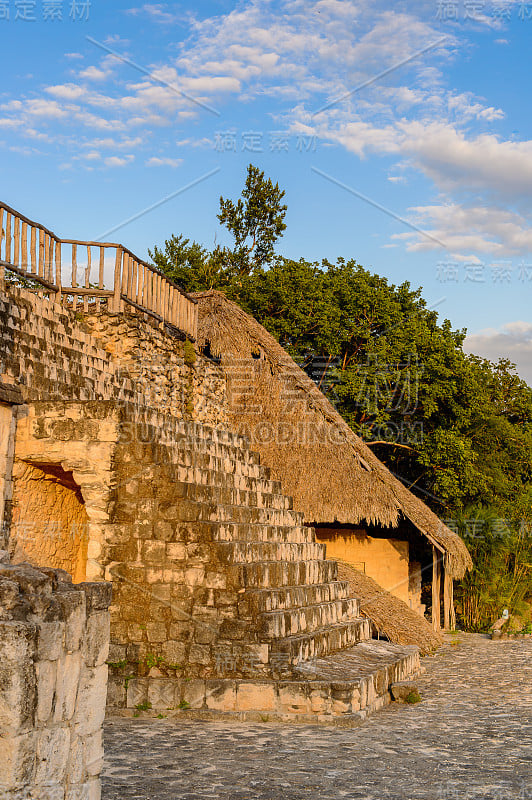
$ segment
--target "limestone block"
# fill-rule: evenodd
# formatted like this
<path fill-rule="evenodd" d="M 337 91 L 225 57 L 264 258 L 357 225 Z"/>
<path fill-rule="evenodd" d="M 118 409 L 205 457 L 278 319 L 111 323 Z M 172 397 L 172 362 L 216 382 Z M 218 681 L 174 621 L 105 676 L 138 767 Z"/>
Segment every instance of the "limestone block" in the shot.
<path fill-rule="evenodd" d="M 81 671 L 76 710 L 74 718 L 77 735 L 90 734 L 96 732 L 102 725 L 105 713 L 108 668 L 107 663 L 94 668 L 83 667 Z"/>
<path fill-rule="evenodd" d="M 180 542 L 171 542 L 166 545 L 166 554 L 169 559 L 177 561 L 181 561 L 185 559 L 187 555 L 187 548 L 185 544 Z"/>
<path fill-rule="evenodd" d="M 206 693 L 206 682 L 202 680 L 195 679 L 182 682 L 182 697 L 183 701 L 189 704 L 191 708 L 195 708 L 197 709 L 203 707 Z"/>
<path fill-rule="evenodd" d="M 86 570 L 86 574 L 87 580 L 92 581 L 97 581 L 103 579 L 105 575 L 106 580 L 110 580 L 113 579 L 106 575 L 104 570 L 96 560 L 92 559 L 87 559 Z"/>
<path fill-rule="evenodd" d="M 331 684 L 331 709 L 333 714 L 344 714 L 352 712 L 353 686 L 348 684 Z"/>
<path fill-rule="evenodd" d="M 392 683 L 391 687 L 390 687 L 393 699 L 404 703 L 409 694 L 414 693 L 418 693 L 418 684 L 414 681 L 399 681 L 401 682 Z"/>
<path fill-rule="evenodd" d="M 80 649 L 82 635 L 84 630 L 86 615 L 86 607 L 84 593 L 77 591 L 73 592 L 62 592 L 58 597 L 58 601 L 62 604 L 65 615 L 65 649 L 70 652 Z"/>
<path fill-rule="evenodd" d="M 99 666 L 105 662 L 108 656 L 109 650 L 110 620 L 109 615 L 107 611 L 98 611 L 89 615 L 87 619 L 87 628 L 82 650 L 84 661 L 89 666 Z"/>
<path fill-rule="evenodd" d="M 14 581 L 6 579 L 0 579 L 0 619 L 10 617 L 9 612 L 16 606 L 19 601 L 19 585 Z M 6 551 L 0 551 L 1 554 Z M 0 562 L 1 563 L 8 563 L 6 562 Z"/>
<path fill-rule="evenodd" d="M 18 736 L 11 736 L 0 739 L 0 787 L 13 788 L 25 786 L 31 783 L 33 778 L 35 761 L 35 731 Z"/>
<path fill-rule="evenodd" d="M 127 689 L 127 708 L 135 708 L 137 705 L 146 703 L 148 698 L 148 679 L 142 678 L 134 678 L 129 681 Z"/>
<path fill-rule="evenodd" d="M 126 697 L 125 678 L 118 676 L 114 677 L 110 676 L 108 681 L 107 698 L 107 706 L 112 708 L 115 707 L 126 707 Z"/>
<path fill-rule="evenodd" d="M 160 622 L 149 622 L 146 626 L 147 637 L 150 642 L 159 643 L 164 642 L 167 638 L 167 629 L 165 624 Z"/>
<path fill-rule="evenodd" d="M 0 625 L 0 736 L 13 735 L 27 729 L 32 726 L 35 700 L 35 679 L 33 667 L 33 658 L 35 649 L 36 630 L 34 624 L 12 621 L 2 621 Z"/>
<path fill-rule="evenodd" d="M 51 715 L 55 693 L 56 681 L 57 661 L 40 661 L 35 665 L 35 669 L 37 686 L 37 701 L 36 716 L 38 721 L 45 722 Z"/>
<path fill-rule="evenodd" d="M 211 662 L 211 651 L 209 645 L 191 644 L 188 656 L 189 663 L 204 666 L 209 666 Z"/>
<path fill-rule="evenodd" d="M 184 642 L 171 640 L 164 642 L 161 653 L 166 663 L 172 665 L 181 664 L 185 661 L 186 653 L 186 647 Z"/>
<path fill-rule="evenodd" d="M 64 643 L 65 623 L 60 621 L 42 622 L 38 625 L 37 634 L 37 656 L 39 660 L 57 660 L 63 649 Z"/>
<path fill-rule="evenodd" d="M 79 651 L 75 653 L 62 656 L 57 660 L 56 685 L 55 696 L 56 694 L 53 722 L 65 721 L 69 720 L 73 717 L 75 709 L 81 666 L 81 655 Z"/>
<path fill-rule="evenodd" d="M 166 709 L 173 708 L 179 704 L 179 696 L 180 690 L 179 681 L 175 679 L 154 678 L 149 680 L 148 685 L 148 701 L 154 709 Z"/>
<path fill-rule="evenodd" d="M 91 614 L 95 611 L 100 611 L 107 610 L 112 601 L 112 585 L 107 582 L 89 582 L 80 584 L 85 593 L 87 601 L 87 613 Z"/>
<path fill-rule="evenodd" d="M 306 696 L 304 687 L 300 683 L 295 682 L 291 683 L 283 683 L 279 685 L 279 698 L 280 710 L 286 713 L 298 714 L 299 713 L 310 713 L 311 705 L 310 698 Z"/>
<path fill-rule="evenodd" d="M 312 713 L 322 714 L 330 711 L 331 706 L 328 689 L 312 689 L 310 693 L 310 709 Z"/>
<path fill-rule="evenodd" d="M 104 751 L 103 744 L 103 733 L 101 729 L 93 734 L 85 738 L 83 747 L 84 753 L 84 764 L 88 776 L 94 777 L 99 775 L 103 766 Z"/>
<path fill-rule="evenodd" d="M 67 784 L 79 784 L 82 782 L 84 775 L 84 747 L 82 738 L 71 733 L 70 749 L 66 772 Z"/>
<path fill-rule="evenodd" d="M 146 540 L 142 546 L 142 557 L 141 555 L 142 562 L 148 565 L 161 565 L 165 563 L 166 545 L 164 541 L 154 541 Z"/>
<path fill-rule="evenodd" d="M 236 709 L 239 711 L 272 711 L 276 710 L 277 700 L 274 684 L 255 682 L 237 683 L 237 688 Z"/>
<path fill-rule="evenodd" d="M 51 782 L 62 783 L 65 778 L 70 749 L 70 729 L 65 727 L 43 729 L 37 733 L 37 742 L 35 766 L 35 783 L 40 784 Z"/>
<path fill-rule="evenodd" d="M 207 680 L 206 685 L 205 698 L 207 708 L 211 710 L 228 711 L 236 711 L 236 682 L 227 680 Z"/>
<path fill-rule="evenodd" d="M 205 571 L 203 567 L 192 567 L 185 570 L 185 581 L 187 585 L 193 587 L 203 585 L 205 577 Z"/>

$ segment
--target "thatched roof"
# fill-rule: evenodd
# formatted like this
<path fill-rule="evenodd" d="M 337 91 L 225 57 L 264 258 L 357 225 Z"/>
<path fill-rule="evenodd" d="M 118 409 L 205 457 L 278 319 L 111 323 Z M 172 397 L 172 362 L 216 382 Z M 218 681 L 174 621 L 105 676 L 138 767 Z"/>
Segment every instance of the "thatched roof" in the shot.
<path fill-rule="evenodd" d="M 282 481 L 284 491 L 294 497 L 294 507 L 303 512 L 308 523 L 340 523 L 355 524 L 363 520 L 371 524 L 396 527 L 403 515 L 434 545 L 446 555 L 447 566 L 455 577 L 461 577 L 471 565 L 470 556 L 461 539 L 447 527 L 384 466 L 365 443 L 355 434 L 309 377 L 261 325 L 221 292 L 212 290 L 193 295 L 198 301 L 198 342 L 201 346 L 209 342 L 212 353 L 221 355 L 228 386 L 228 409 L 234 428 L 249 437 L 253 448 L 261 454 L 263 463 L 271 469 L 272 477 Z"/>
<path fill-rule="evenodd" d="M 380 634 L 384 634 L 393 643 L 404 645 L 417 645 L 423 655 L 432 653 L 442 645 L 443 639 L 441 633 L 433 630 L 431 625 L 420 615 L 408 607 L 406 603 L 385 590 L 374 580 L 345 562 L 339 561 L 338 566 L 339 579 L 348 582 L 350 595 L 359 599 L 362 613 L 373 621 Z"/>

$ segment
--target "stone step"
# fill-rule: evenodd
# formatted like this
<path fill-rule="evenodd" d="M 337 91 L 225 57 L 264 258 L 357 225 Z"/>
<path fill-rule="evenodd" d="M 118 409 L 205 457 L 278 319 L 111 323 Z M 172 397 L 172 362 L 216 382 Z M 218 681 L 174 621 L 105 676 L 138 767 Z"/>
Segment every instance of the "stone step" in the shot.
<path fill-rule="evenodd" d="M 281 526 L 267 525 L 259 523 L 249 524 L 233 522 L 213 523 L 213 539 L 222 542 L 240 541 L 259 542 L 290 542 L 311 543 L 315 541 L 315 533 L 313 528 L 305 526 Z"/>
<path fill-rule="evenodd" d="M 304 634 L 299 634 L 272 641 L 270 645 L 269 662 L 273 673 L 286 674 L 287 670 L 292 670 L 303 663 L 346 649 L 371 638 L 371 620 L 363 618 L 336 623 Z"/>
<path fill-rule="evenodd" d="M 172 484 L 176 487 L 177 496 L 186 497 L 194 501 L 207 503 L 214 502 L 220 505 L 224 505 L 251 508 L 267 508 L 275 510 L 289 511 L 294 507 L 292 498 L 284 495 L 259 492 L 253 492 L 246 490 L 227 487 L 208 485 L 198 485 L 191 483 L 176 483 Z"/>
<path fill-rule="evenodd" d="M 182 522 L 207 521 L 228 523 L 239 522 L 247 525 L 259 523 L 263 525 L 287 527 L 293 526 L 301 527 L 303 523 L 303 514 L 287 509 L 278 509 L 240 506 L 211 502 L 200 502 L 176 496 L 176 501 L 164 511 L 166 518 Z"/>
<path fill-rule="evenodd" d="M 288 637 L 311 632 L 335 624 L 359 619 L 359 602 L 355 599 L 347 598 L 302 607 L 294 609 L 272 611 L 261 614 L 257 619 L 257 629 L 259 638 L 263 641 Z"/>
<path fill-rule="evenodd" d="M 277 561 L 294 562 L 320 560 L 325 560 L 326 546 L 322 543 L 266 542 L 252 542 L 232 541 L 217 543 L 217 553 L 221 562 L 227 564 L 244 564 L 260 562 L 270 562 Z"/>
<path fill-rule="evenodd" d="M 250 451 L 250 444 L 247 438 L 221 427 L 213 427 L 202 423 L 179 419 L 175 417 L 171 417 L 164 411 L 159 412 L 151 407 L 146 413 L 137 408 L 133 418 L 127 422 L 133 427 L 138 428 L 140 432 L 146 432 L 145 437 L 137 437 L 137 441 L 151 441 L 172 442 L 183 439 L 189 442 L 203 441 L 209 444 L 234 447 Z M 150 437 L 150 433 L 155 435 Z"/>
<path fill-rule="evenodd" d="M 264 588 L 289 587 L 303 585 L 321 584 L 336 581 L 338 568 L 337 562 L 332 560 L 312 561 L 295 562 L 285 561 L 271 561 L 257 562 L 252 564 L 228 565 L 227 570 L 228 584 L 238 588 Z"/>
<path fill-rule="evenodd" d="M 158 448 L 165 448 L 177 454 L 200 455 L 213 457 L 232 462 L 240 462 L 260 466 L 260 454 L 243 444 L 239 445 L 215 442 L 199 438 L 181 436 L 178 435 L 175 440 L 155 439 L 153 443 L 149 441 L 145 443 L 147 447 Z"/>
<path fill-rule="evenodd" d="M 176 464 L 173 479 L 182 482 L 200 485 L 227 486 L 229 480 L 231 488 L 236 489 L 282 495 L 282 489 L 281 482 L 263 478 L 257 478 L 241 474 L 221 472 L 195 466 L 187 467 Z"/>
<path fill-rule="evenodd" d="M 179 488 L 177 483 L 174 488 L 174 496 L 165 504 L 160 503 L 160 514 L 163 519 L 184 523 L 194 522 L 203 523 L 223 524 L 237 523 L 241 525 L 259 524 L 269 526 L 290 527 L 295 524 L 301 526 L 300 520 L 295 520 L 293 511 L 275 509 L 226 505 L 215 502 L 202 502 L 178 496 Z"/>
<path fill-rule="evenodd" d="M 360 724 L 368 715 L 391 702 L 390 686 L 394 683 L 417 677 L 421 670 L 418 647 L 396 645 L 386 642 L 371 640 L 316 661 L 296 671 L 290 680 L 222 678 L 204 680 L 155 677 L 135 678 L 130 679 L 126 690 L 122 676 L 111 677 L 108 712 L 128 715 L 155 716 L 163 712 L 169 719 L 199 719 L 320 724 L 353 727 Z M 149 705 L 149 710 L 139 712 L 137 707 Z"/>
<path fill-rule="evenodd" d="M 136 458 L 140 461 L 156 463 L 162 466 L 167 465 L 177 465 L 188 468 L 195 468 L 211 470 L 229 475 L 241 475 L 252 478 L 270 480 L 270 470 L 255 459 L 246 458 L 246 451 L 240 451 L 236 454 L 226 455 L 222 453 L 209 452 L 199 448 L 193 443 L 188 447 L 183 444 L 174 444 L 162 445 L 158 443 L 138 446 Z"/>
<path fill-rule="evenodd" d="M 238 609 L 240 617 L 256 617 L 267 612 L 290 610 L 322 603 L 327 603 L 348 598 L 349 592 L 349 584 L 344 581 L 332 581 L 327 583 L 299 586 L 289 586 L 278 588 L 254 589 L 248 589 L 242 594 Z M 359 600 L 353 600 L 356 605 L 356 612 L 354 616 L 360 616 Z"/>

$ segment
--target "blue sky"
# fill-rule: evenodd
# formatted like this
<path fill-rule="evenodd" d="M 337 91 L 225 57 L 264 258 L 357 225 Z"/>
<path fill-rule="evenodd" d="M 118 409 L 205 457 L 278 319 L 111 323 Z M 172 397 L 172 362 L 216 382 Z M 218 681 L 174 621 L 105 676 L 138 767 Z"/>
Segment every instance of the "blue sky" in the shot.
<path fill-rule="evenodd" d="M 255 2 L 137 3 L 133 0 L 0 0 L 2 86 L 0 90 L 0 198 L 62 236 L 123 242 L 141 256 L 172 233 L 181 233 L 208 246 L 227 240 L 216 219 L 219 196 L 237 197 L 242 187 L 248 162 L 258 165 L 286 191 L 288 229 L 277 250 L 293 258 L 352 258 L 396 283 L 408 280 L 456 327 L 469 329 L 468 348 L 491 358 L 506 356 L 517 362 L 521 374 L 532 383 L 532 320 L 529 309 L 532 284 L 532 151 L 529 77 L 531 73 L 532 3 L 475 0 L 387 3 L 340 0 L 259 0 Z"/>

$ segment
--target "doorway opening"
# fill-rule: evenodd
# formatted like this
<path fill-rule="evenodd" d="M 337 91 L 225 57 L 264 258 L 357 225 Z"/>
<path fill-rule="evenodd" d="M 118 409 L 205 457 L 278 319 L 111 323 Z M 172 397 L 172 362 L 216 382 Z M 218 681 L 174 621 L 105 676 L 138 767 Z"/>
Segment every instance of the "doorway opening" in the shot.
<path fill-rule="evenodd" d="M 13 563 L 27 561 L 37 566 L 45 566 L 63 569 L 71 575 L 75 584 L 86 580 L 86 574 L 89 521 L 80 487 L 74 479 L 72 471 L 66 471 L 60 464 L 51 464 L 19 462 L 14 476 L 13 497 L 13 508 L 10 541 L 10 551 Z"/>

